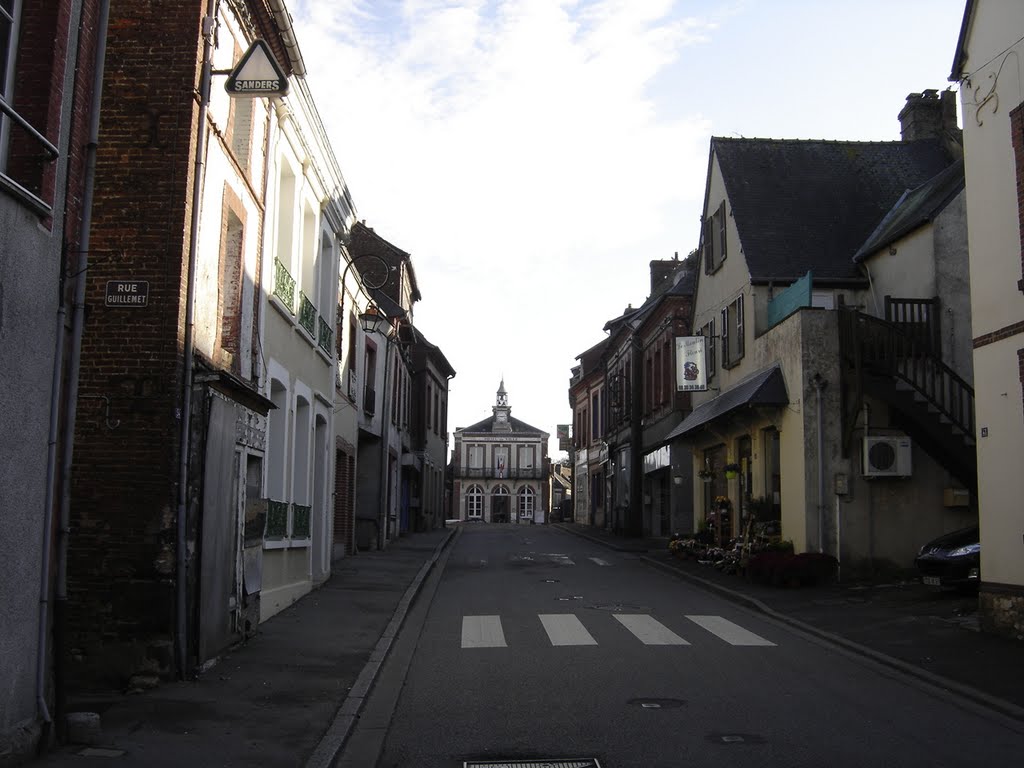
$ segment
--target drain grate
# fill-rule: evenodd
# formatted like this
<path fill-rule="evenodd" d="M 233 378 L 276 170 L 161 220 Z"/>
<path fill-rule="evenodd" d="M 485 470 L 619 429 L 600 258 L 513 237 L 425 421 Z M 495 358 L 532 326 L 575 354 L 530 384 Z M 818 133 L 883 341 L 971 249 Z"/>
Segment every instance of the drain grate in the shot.
<path fill-rule="evenodd" d="M 463 768 L 600 768 L 600 764 L 596 758 L 552 758 L 551 759 L 507 760 L 463 761 Z"/>

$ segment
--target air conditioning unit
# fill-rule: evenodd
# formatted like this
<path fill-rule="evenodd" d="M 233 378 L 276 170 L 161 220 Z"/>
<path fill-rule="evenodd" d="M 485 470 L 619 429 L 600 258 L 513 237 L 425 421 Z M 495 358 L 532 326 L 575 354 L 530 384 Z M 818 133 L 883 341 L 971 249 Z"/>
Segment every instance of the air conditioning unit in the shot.
<path fill-rule="evenodd" d="M 863 476 L 869 478 L 892 477 L 908 477 L 912 475 L 912 444 L 910 438 L 905 435 L 869 435 L 864 438 L 863 463 Z"/>

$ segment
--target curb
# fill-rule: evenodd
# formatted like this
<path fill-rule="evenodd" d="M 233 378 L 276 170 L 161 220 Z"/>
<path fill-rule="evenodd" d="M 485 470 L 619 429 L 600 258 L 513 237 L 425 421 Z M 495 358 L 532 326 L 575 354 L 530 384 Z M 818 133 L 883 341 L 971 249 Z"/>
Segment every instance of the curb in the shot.
<path fill-rule="evenodd" d="M 824 641 L 920 680 L 935 687 L 958 695 L 1013 719 L 1024 721 L 1024 708 L 975 688 L 932 673 L 919 667 L 847 639 L 841 636 L 818 628 L 773 609 L 758 599 L 666 564 L 639 552 L 641 560 L 662 571 L 687 581 Z M 600 538 L 581 532 L 558 526 L 562 530 L 618 551 L 631 551 L 613 545 Z"/>
<path fill-rule="evenodd" d="M 413 602 L 420 591 L 427 575 L 437 562 L 443 550 L 448 547 L 461 532 L 461 526 L 452 530 L 449 534 L 435 549 L 432 555 L 419 570 L 396 607 L 394 614 L 375 646 L 372 653 L 315 749 L 305 763 L 305 768 L 329 768 L 342 749 L 360 713 L 399 632 Z"/>

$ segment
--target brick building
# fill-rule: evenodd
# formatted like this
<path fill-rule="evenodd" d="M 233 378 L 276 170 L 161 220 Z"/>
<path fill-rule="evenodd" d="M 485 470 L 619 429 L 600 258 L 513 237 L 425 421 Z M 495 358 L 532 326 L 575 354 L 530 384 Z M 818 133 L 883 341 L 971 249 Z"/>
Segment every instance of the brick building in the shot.
<path fill-rule="evenodd" d="M 73 672 L 79 679 L 145 685 L 175 672 L 181 676 L 253 630 L 258 622 L 308 591 L 329 570 L 329 490 L 334 482 L 329 439 L 335 359 L 333 333 L 341 236 L 352 219 L 352 203 L 302 78 L 305 69 L 288 22 L 259 2 L 185 3 L 169 16 L 162 4 L 113 0 L 98 155 L 93 247 L 104 256 L 90 267 L 75 457 L 69 568 Z M 204 60 L 213 72 L 228 71 L 255 39 L 264 39 L 292 85 L 289 94 L 267 98 L 229 98 L 219 75 L 204 79 Z M 114 280 L 145 292 L 146 302 L 110 304 L 105 297 Z M 219 8 L 215 19 L 206 17 L 207 6 Z"/>
<path fill-rule="evenodd" d="M 54 638 L 63 622 L 61 507 L 69 460 L 68 431 L 74 424 L 75 329 L 80 327 L 83 313 L 75 311 L 76 295 L 88 264 L 88 200 L 91 190 L 85 168 L 91 159 L 92 119 L 99 97 L 94 76 L 102 61 L 98 44 L 104 23 L 100 2 L 89 0 L 57 0 L 47 3 L 5 3 L 0 11 L 0 50 L 5 58 L 0 90 L 5 109 L 0 114 L 0 437 L 0 494 L 6 503 L 0 518 L 0 555 L 4 570 L 0 592 L 0 760 L 31 757 L 39 741 L 49 741 L 62 710 L 63 677 Z"/>

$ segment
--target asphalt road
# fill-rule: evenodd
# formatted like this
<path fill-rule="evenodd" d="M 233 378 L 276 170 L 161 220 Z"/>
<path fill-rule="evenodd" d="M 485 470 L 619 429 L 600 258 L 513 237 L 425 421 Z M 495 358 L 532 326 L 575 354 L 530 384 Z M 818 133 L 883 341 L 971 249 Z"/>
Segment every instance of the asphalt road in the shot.
<path fill-rule="evenodd" d="M 548 527 L 467 525 L 434 574 L 408 618 L 359 725 L 337 765 L 401 767 L 463 766 L 464 761 L 597 759 L 601 766 L 830 766 L 985 766 L 1018 764 L 1024 751 L 1024 725 L 759 615 L 650 567 L 633 554 L 616 552 Z"/>

